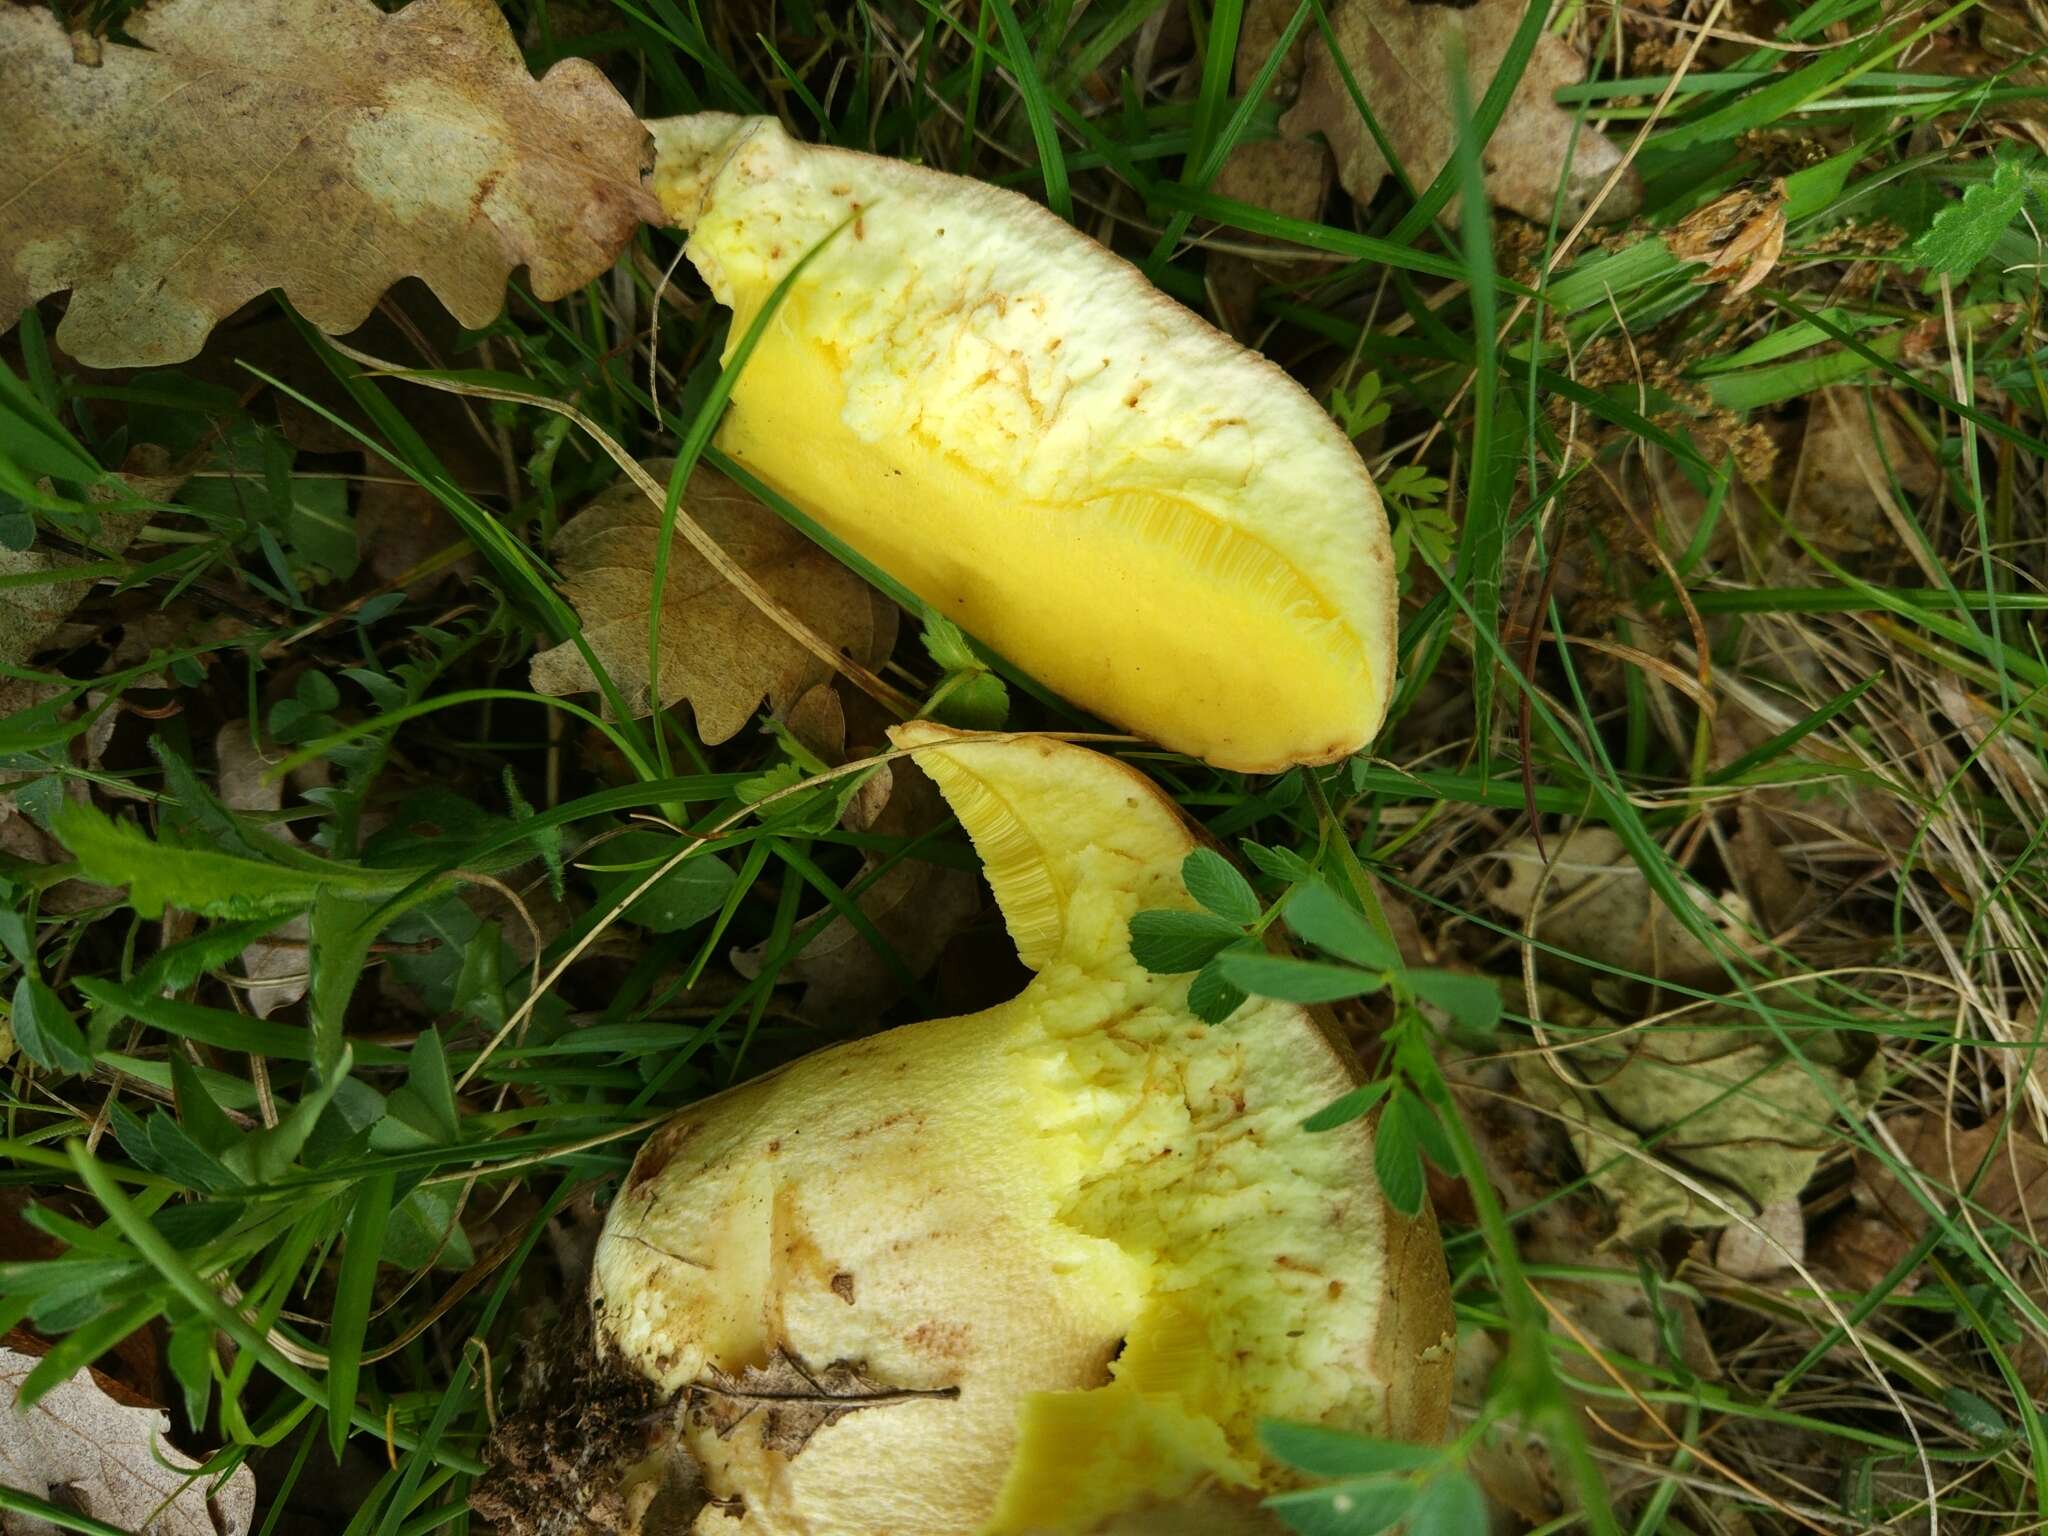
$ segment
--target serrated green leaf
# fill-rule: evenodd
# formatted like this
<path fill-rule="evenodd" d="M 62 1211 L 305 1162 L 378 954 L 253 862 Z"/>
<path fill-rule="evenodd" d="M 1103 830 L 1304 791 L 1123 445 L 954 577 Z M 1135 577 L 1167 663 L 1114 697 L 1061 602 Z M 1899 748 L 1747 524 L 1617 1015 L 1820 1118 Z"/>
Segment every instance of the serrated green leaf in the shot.
<path fill-rule="evenodd" d="M 1373 993 L 1385 987 L 1385 977 L 1351 967 L 1272 955 L 1254 951 L 1228 951 L 1217 958 L 1223 977 L 1250 994 L 1298 1003 L 1320 1003 Z"/>
<path fill-rule="evenodd" d="M 1989 179 L 1967 188 L 1961 199 L 1944 207 L 1910 246 L 1911 257 L 1934 274 L 1958 277 L 1974 269 L 2025 207 L 2030 181 L 2022 165 L 2014 159 L 1999 159 Z"/>
<path fill-rule="evenodd" d="M 1219 1025 L 1227 1021 L 1248 999 L 1244 991 L 1226 979 L 1215 961 L 1211 960 L 1190 981 L 1187 996 L 1187 1005 L 1190 1011 L 1205 1022 Z"/>
<path fill-rule="evenodd" d="M 1392 971 L 1401 965 L 1397 949 L 1370 926 L 1366 919 L 1319 879 L 1295 890 L 1288 898 L 1284 913 L 1288 927 L 1305 942 L 1332 955 L 1372 971 Z"/>
<path fill-rule="evenodd" d="M 328 862 L 319 868 L 290 868 L 240 856 L 154 840 L 131 823 L 118 822 L 93 807 L 71 801 L 55 818 L 55 833 L 81 865 L 87 878 L 106 884 L 127 887 L 129 904 L 144 918 L 156 919 L 168 904 L 206 916 L 239 920 L 292 914 L 310 909 L 318 892 L 325 888 L 381 898 L 404 888 L 413 872 L 372 870 Z"/>
<path fill-rule="evenodd" d="M 1245 939 L 1243 928 L 1211 913 L 1169 909 L 1149 909 L 1133 914 L 1129 924 L 1131 953 L 1138 963 L 1156 974 L 1178 974 L 1201 969 L 1227 947 Z"/>
<path fill-rule="evenodd" d="M 942 694 L 932 711 L 933 717 L 962 730 L 999 730 L 1009 718 L 1010 702 L 1007 684 L 992 672 L 982 669 L 953 674 L 940 685 Z"/>
<path fill-rule="evenodd" d="M 82 1030 L 53 990 L 39 979 L 25 975 L 17 983 L 11 1003 L 11 1025 L 16 1045 L 29 1059 L 46 1068 L 67 1073 L 84 1073 L 94 1064 Z"/>
<path fill-rule="evenodd" d="M 960 626 L 927 606 L 922 613 L 923 627 L 921 637 L 923 646 L 934 662 L 946 673 L 977 669 L 981 664 Z"/>
<path fill-rule="evenodd" d="M 1229 922 L 1242 926 L 1256 921 L 1262 912 L 1259 900 L 1249 884 L 1227 858 L 1212 849 L 1198 848 L 1187 855 L 1182 864 L 1182 878 L 1189 895 L 1204 908 Z"/>

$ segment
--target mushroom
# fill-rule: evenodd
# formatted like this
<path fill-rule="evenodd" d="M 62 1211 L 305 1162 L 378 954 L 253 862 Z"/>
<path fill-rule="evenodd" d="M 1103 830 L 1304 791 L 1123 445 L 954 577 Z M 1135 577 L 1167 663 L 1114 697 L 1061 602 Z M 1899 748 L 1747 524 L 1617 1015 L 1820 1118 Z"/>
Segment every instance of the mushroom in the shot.
<path fill-rule="evenodd" d="M 1185 979 L 1151 974 L 1130 956 L 1128 919 L 1142 907 L 1192 907 L 1179 872 L 1196 839 L 1169 799 L 1128 765 L 1078 746 L 1037 737 L 978 738 L 919 721 L 893 733 L 937 782 L 971 836 L 1031 981 L 1017 998 L 982 1013 L 913 1024 L 823 1050 L 680 1112 L 644 1145 L 609 1212 L 594 1263 L 592 1299 L 597 1349 L 671 1398 L 676 1444 L 705 1500 L 683 1528 L 701 1536 L 1009 1536 L 1020 1533 L 1269 1531 L 1258 1497 L 1287 1483 L 1255 1436 L 1261 1418 L 1292 1418 L 1407 1440 L 1438 1437 L 1447 1418 L 1452 1324 L 1442 1252 L 1431 1218 L 1405 1219 L 1377 1191 L 1368 1121 L 1315 1135 L 1301 1122 L 1354 1084 L 1354 1065 L 1316 1010 L 1256 999 L 1219 1027 L 1188 1011 Z"/>
<path fill-rule="evenodd" d="M 727 361 L 785 279 L 792 279 L 738 376 L 717 443 L 739 465 L 944 614 L 1048 685 L 1107 720 L 1225 768 L 1261 772 L 1339 759 L 1370 741 L 1387 708 L 1394 667 L 1396 588 L 1386 516 L 1366 469 L 1330 416 L 1286 374 L 1161 294 L 1134 268 L 1026 197 L 907 163 L 793 141 L 775 120 L 706 113 L 650 123 L 658 153 L 651 184 L 716 299 L 734 309 Z"/>

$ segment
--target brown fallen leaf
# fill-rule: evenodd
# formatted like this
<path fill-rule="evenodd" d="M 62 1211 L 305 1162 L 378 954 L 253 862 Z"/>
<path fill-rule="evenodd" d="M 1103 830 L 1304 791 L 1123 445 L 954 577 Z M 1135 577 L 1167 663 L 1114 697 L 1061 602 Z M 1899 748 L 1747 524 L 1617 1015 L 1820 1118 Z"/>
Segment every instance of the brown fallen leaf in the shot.
<path fill-rule="evenodd" d="M 33 1355 L 0 1347 L 0 1482 L 48 1500 L 60 1490 L 71 1508 L 115 1528 L 166 1536 L 245 1536 L 253 1527 L 256 1483 L 246 1463 L 218 1487 L 190 1475 L 200 1464 L 167 1443 L 168 1417 L 160 1408 L 116 1400 L 98 1373 L 83 1369 L 42 1396 L 26 1414 L 14 1410 L 21 1386 L 38 1362 Z M 21 1514 L 0 1515 L 0 1530 L 10 1536 L 50 1528 Z"/>
<path fill-rule="evenodd" d="M 1732 1225 L 1723 1230 L 1714 1248 L 1713 1265 L 1722 1272 L 1740 1280 L 1764 1281 L 1787 1273 L 1805 1258 L 1805 1217 L 1799 1201 L 1788 1198 L 1765 1207 L 1757 1216 L 1755 1226 Z"/>
<path fill-rule="evenodd" d="M 1521 920 L 1527 933 L 1598 966 L 1613 966 L 1653 980 L 1704 988 L 1726 980 L 1718 957 L 1659 899 L 1617 835 L 1606 828 L 1586 826 L 1561 840 L 1523 837 L 1506 844 L 1493 855 L 1495 862 L 1481 886 L 1489 903 Z M 1548 974 L 1587 983 L 1602 1002 L 1620 1003 L 1634 989 L 1601 971 L 1541 952 L 1538 966 Z M 1741 932 L 1702 894 L 1695 895 L 1702 917 L 1728 933 L 1731 944 L 1741 942 Z M 1742 898 L 1730 895 L 1723 903 L 1739 916 Z"/>
<path fill-rule="evenodd" d="M 418 274 L 465 326 L 481 326 L 498 313 L 509 272 L 524 264 L 541 299 L 559 298 L 606 269 L 652 207 L 638 183 L 647 136 L 631 110 L 594 65 L 568 58 L 537 83 L 527 71 L 500 8 L 487 0 L 420 0 L 389 16 L 368 0 L 170 0 L 129 14 L 123 26 L 140 47 L 106 44 L 96 65 L 81 63 L 56 17 L 40 9 L 0 6 L 0 243 L 0 326 L 44 295 L 69 289 L 73 300 L 55 336 L 66 352 L 94 367 L 163 365 L 193 357 L 217 321 L 267 290 L 280 287 L 300 313 L 329 333 L 353 330 L 394 282 Z"/>
<path fill-rule="evenodd" d="M 1957 1129 L 1946 1117 L 1915 1111 L 1886 1117 L 1885 1128 L 1933 1201 L 1952 1208 L 1983 1164 L 1970 1201 L 1981 1225 L 1987 1219 L 2038 1234 L 2048 1223 L 2048 1146 L 1995 1120 L 1970 1129 Z M 1874 1288 L 1902 1259 L 1927 1230 L 1931 1217 L 1890 1162 L 1863 1151 L 1857 1157 L 1852 1207 L 1827 1227 L 1816 1246 L 1815 1263 L 1853 1290 Z"/>
<path fill-rule="evenodd" d="M 150 508 L 135 503 L 163 502 L 176 492 L 187 476 L 171 467 L 167 454 L 155 446 L 139 445 L 129 454 L 120 473 L 90 490 L 89 497 L 102 507 L 99 529 L 89 537 L 89 550 L 79 553 L 35 546 L 21 551 L 0 550 L 0 576 L 23 581 L 42 575 L 59 576 L 67 568 L 122 554 L 151 518 Z M 55 580 L 0 589 L 0 664 L 20 665 L 43 646 L 90 589 L 86 582 Z M 4 32 L 6 13 L 0 11 L 0 32 Z"/>
<path fill-rule="evenodd" d="M 1786 195 L 1783 180 L 1773 180 L 1764 186 L 1738 189 L 1684 217 L 1664 239 L 1669 251 L 1681 261 L 1706 263 L 1706 270 L 1696 278 L 1700 283 L 1730 282 L 1725 299 L 1732 300 L 1754 289 L 1773 269 L 1783 250 L 1786 233 Z"/>
<path fill-rule="evenodd" d="M 269 934 L 245 946 L 240 957 L 243 973 L 249 984 L 243 995 L 250 1012 L 265 1019 L 281 1008 L 297 1003 L 305 996 L 310 979 L 310 921 L 305 914 L 288 919 Z M 284 784 L 268 777 L 272 763 L 257 744 L 251 722 L 243 718 L 221 726 L 215 737 L 216 793 L 228 809 L 246 813 L 277 812 L 282 808 Z M 264 829 L 284 843 L 296 846 L 297 839 L 285 823 L 271 823 Z"/>
<path fill-rule="evenodd" d="M 747 723 L 764 697 L 780 712 L 830 673 L 823 662 L 735 589 L 679 534 L 672 539 L 663 604 L 659 698 L 662 707 L 687 699 L 695 711 L 698 734 L 707 745 L 727 741 Z M 699 465 L 685 490 L 684 503 L 705 531 L 781 605 L 834 645 L 863 663 L 879 660 L 894 638 L 894 610 L 860 579 L 723 476 Z M 567 594 L 583 622 L 585 639 L 635 711 L 648 711 L 648 614 L 661 512 L 629 480 L 612 485 L 560 529 L 554 545 Z M 535 690 L 553 695 L 596 690 L 597 681 L 575 646 L 566 642 L 534 657 L 530 676 Z M 643 468 L 665 482 L 673 461 L 648 460 Z"/>
<path fill-rule="evenodd" d="M 700 1380 L 683 1389 L 694 1411 L 700 1414 L 723 1440 L 751 1418 L 758 1424 L 764 1445 L 788 1458 L 800 1454 L 814 1434 L 853 1412 L 923 1399 L 957 1398 L 958 1387 L 915 1389 L 892 1387 L 867 1376 L 861 1363 L 841 1360 L 819 1370 L 808 1366 L 799 1356 L 779 1345 L 762 1365 L 749 1365 L 735 1375 L 712 1366 Z"/>
<path fill-rule="evenodd" d="M 1323 144 L 1304 137 L 1239 142 L 1225 161 L 1210 188 L 1215 194 L 1290 218 L 1312 220 L 1319 218 L 1334 176 L 1330 153 Z M 1242 338 L 1249 335 L 1255 320 L 1255 300 L 1261 281 L 1281 278 L 1305 261 L 1328 261 L 1328 256 L 1234 230 L 1233 243 L 1271 248 L 1271 255 L 1254 256 L 1231 250 L 1215 250 L 1206 265 L 1210 285 L 1229 328 Z M 1233 79 L 1239 93 L 1250 93 L 1297 8 L 1289 0 L 1254 0 L 1244 9 Z M 1282 107 L 1294 102 L 1306 64 L 1308 45 L 1315 34 L 1312 27 L 1301 30 L 1275 72 L 1269 98 Z"/>
<path fill-rule="evenodd" d="M 1461 34 L 1475 102 L 1496 74 L 1526 8 L 1523 0 L 1476 0 L 1464 6 L 1417 0 L 1345 0 L 1331 15 L 1336 38 L 1361 92 L 1418 193 L 1452 159 L 1459 131 L 1450 106 L 1447 48 L 1455 31 Z M 1566 40 L 1545 30 L 1482 157 L 1487 194 L 1494 203 L 1533 219 L 1548 219 L 1561 175 L 1568 176 L 1563 201 L 1567 219 L 1579 213 L 1622 160 L 1621 151 L 1599 133 L 1580 132 L 1574 112 L 1555 103 L 1554 92 L 1583 80 L 1586 62 Z M 1339 179 L 1357 202 L 1369 201 L 1390 171 L 1327 48 L 1312 48 L 1298 103 L 1280 122 L 1287 134 L 1322 134 L 1336 153 Z M 1640 200 L 1640 183 L 1632 168 L 1600 207 L 1603 218 L 1626 218 Z"/>
<path fill-rule="evenodd" d="M 1957 1129 L 1944 1116 L 1917 1113 L 1887 1118 L 1885 1125 L 1909 1164 L 1919 1172 L 1936 1202 L 1956 1202 L 1982 1166 L 1969 1200 L 1974 1210 L 1998 1222 L 2024 1228 L 2033 1223 L 2048 1226 L 2048 1146 L 1995 1120 L 1970 1129 Z M 1915 1237 L 1926 1228 L 1929 1215 L 1895 1172 L 1872 1153 L 1862 1152 L 1856 1161 L 1861 1194 L 1878 1212 Z"/>
<path fill-rule="evenodd" d="M 1722 1227 L 1797 1197 L 1838 1137 L 1836 1104 L 1868 1105 L 1877 1081 L 1867 1066 L 1854 1072 L 1831 1037 L 1818 1033 L 1803 1037 L 1804 1059 L 1796 1059 L 1733 1013 L 1689 1014 L 1684 1024 L 1652 1024 L 1630 1029 L 1554 987 L 1538 988 L 1551 1053 L 1518 1054 L 1512 1063 L 1517 1083 L 1528 1102 L 1561 1118 L 1588 1178 L 1613 1207 L 1618 1242 L 1648 1241 L 1673 1224 L 1704 1229 Z"/>
<path fill-rule="evenodd" d="M 1786 504 L 1786 516 L 1814 543 L 1837 554 L 1899 549 L 1904 546 L 1884 507 L 1898 493 L 1915 500 L 1932 495 L 1940 483 L 1938 468 L 1919 438 L 1903 429 L 1887 392 L 1868 393 L 1855 386 L 1832 386 L 1809 396 L 1806 427 Z"/>

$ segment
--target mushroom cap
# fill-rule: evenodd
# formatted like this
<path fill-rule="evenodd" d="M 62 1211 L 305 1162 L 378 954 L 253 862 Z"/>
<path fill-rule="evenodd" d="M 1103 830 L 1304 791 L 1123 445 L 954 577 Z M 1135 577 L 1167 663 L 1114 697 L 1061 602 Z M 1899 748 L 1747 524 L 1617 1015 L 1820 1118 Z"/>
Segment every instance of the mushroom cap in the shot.
<path fill-rule="evenodd" d="M 1261 772 L 1340 758 L 1369 742 L 1386 711 L 1394 670 L 1396 588 L 1387 518 L 1366 469 L 1327 411 L 1281 370 L 1166 297 L 1130 265 L 1024 196 L 898 161 L 796 142 L 772 119 L 705 114 L 650 123 L 658 150 L 652 186 L 672 218 L 691 229 L 687 251 L 719 301 L 734 308 L 726 360 L 780 284 L 808 256 L 739 374 L 717 442 L 738 464 L 915 593 L 1047 684 L 1106 719 L 1227 768 Z"/>
<path fill-rule="evenodd" d="M 1431 1218 L 1403 1219 L 1377 1191 L 1368 1122 L 1314 1135 L 1300 1125 L 1354 1082 L 1353 1066 L 1310 1010 L 1256 999 L 1218 1027 L 1186 1010 L 1186 979 L 1150 975 L 1129 956 L 1128 918 L 1141 907 L 1190 907 L 1179 866 L 1196 841 L 1170 801 L 1128 766 L 1079 747 L 1035 737 L 977 738 L 918 722 L 893 733 L 940 785 L 972 837 L 1033 980 L 1015 1000 L 976 1015 L 923 1022 L 827 1049 L 680 1113 L 643 1148 L 609 1216 L 597 1253 L 592 1297 L 600 1342 L 665 1390 L 687 1389 L 795 1359 L 813 1373 L 847 1362 L 874 1405 L 828 1416 L 792 1448 L 787 1420 L 685 1412 L 682 1433 L 714 1496 L 743 1500 L 745 1521 L 708 1506 L 694 1529 L 757 1536 L 952 1536 L 1147 1530 L 1151 1511 L 1207 1505 L 1202 1526 L 1169 1514 L 1157 1529 L 1256 1530 L 1255 1498 L 1286 1482 L 1256 1443 L 1259 1418 L 1295 1418 L 1410 1440 L 1440 1435 L 1448 1407 L 1451 1319 L 1441 1250 Z"/>

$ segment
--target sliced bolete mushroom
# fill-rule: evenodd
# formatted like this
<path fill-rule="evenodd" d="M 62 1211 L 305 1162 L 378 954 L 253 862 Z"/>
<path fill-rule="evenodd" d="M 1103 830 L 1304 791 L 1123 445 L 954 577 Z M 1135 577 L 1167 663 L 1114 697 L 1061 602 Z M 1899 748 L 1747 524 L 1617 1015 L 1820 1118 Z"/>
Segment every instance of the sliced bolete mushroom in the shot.
<path fill-rule="evenodd" d="M 679 1433 L 710 1498 L 691 1530 L 740 1536 L 942 1536 L 1262 1529 L 1257 1497 L 1285 1482 L 1255 1438 L 1260 1418 L 1294 1418 L 1406 1439 L 1438 1436 L 1448 1409 L 1451 1324 L 1443 1256 L 1430 1218 L 1404 1220 L 1377 1191 L 1368 1123 L 1312 1135 L 1301 1122 L 1353 1084 L 1353 1066 L 1310 1009 L 1256 1000 L 1220 1027 L 1188 1011 L 1185 979 L 1150 974 L 1129 955 L 1128 920 L 1141 907 L 1191 906 L 1179 870 L 1195 839 L 1169 800 L 1128 766 L 1083 748 L 1038 738 L 977 739 L 919 722 L 894 732 L 939 784 L 972 838 L 1032 980 L 1016 999 L 977 1015 L 923 1022 L 831 1048 L 681 1112 L 645 1144 L 608 1215 L 592 1278 L 598 1347 L 676 1397 Z"/>
<path fill-rule="evenodd" d="M 727 358 L 779 286 L 809 254 L 739 375 L 718 442 L 738 463 L 931 604 L 1059 692 L 1116 723 L 1224 767 L 1259 772 L 1343 757 L 1369 741 L 1386 711 L 1394 665 L 1395 584 L 1387 522 L 1370 478 L 1342 431 L 1288 375 L 1161 294 L 1135 269 L 1024 196 L 894 160 L 794 142 L 773 119 L 702 114 L 650 123 L 658 151 L 652 185 L 717 299 L 734 310 Z"/>

